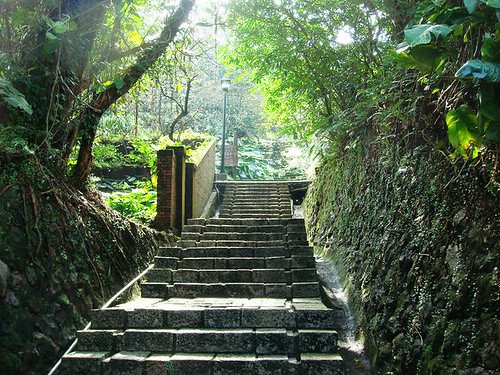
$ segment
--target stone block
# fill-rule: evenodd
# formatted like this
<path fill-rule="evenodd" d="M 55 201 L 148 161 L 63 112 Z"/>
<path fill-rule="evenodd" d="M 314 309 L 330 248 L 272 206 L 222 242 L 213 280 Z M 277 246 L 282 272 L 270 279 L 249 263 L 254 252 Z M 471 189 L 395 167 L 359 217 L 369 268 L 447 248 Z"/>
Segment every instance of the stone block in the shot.
<path fill-rule="evenodd" d="M 313 330 L 299 329 L 299 351 L 302 353 L 333 353 L 337 351 L 338 333 L 332 330 Z"/>
<path fill-rule="evenodd" d="M 159 328 L 164 327 L 164 314 L 163 310 L 153 309 L 137 309 L 128 311 L 128 328 Z"/>
<path fill-rule="evenodd" d="M 203 308 L 195 309 L 193 308 L 189 309 L 185 308 L 187 309 L 171 310 L 166 311 L 166 318 L 168 327 L 175 328 L 190 328 L 201 327 L 203 324 Z"/>
<path fill-rule="evenodd" d="M 289 252 L 287 248 L 276 246 L 278 247 L 256 247 L 254 251 L 255 256 L 258 257 L 287 257 L 289 256 Z"/>
<path fill-rule="evenodd" d="M 297 256 L 293 255 L 291 259 L 291 267 L 292 269 L 301 268 L 315 268 L 316 266 L 316 262 L 314 256 Z"/>
<path fill-rule="evenodd" d="M 176 354 L 172 355 L 171 359 L 170 366 L 166 366 L 167 373 L 163 372 L 163 374 L 183 375 L 192 374 L 210 374 L 212 362 L 215 355 L 213 354 L 204 354 L 194 353 L 192 354 L 189 353 L 185 354 Z"/>
<path fill-rule="evenodd" d="M 124 339 L 124 348 L 128 351 L 142 351 L 165 352 L 171 352 L 173 349 L 174 335 L 174 331 L 165 329 L 157 329 L 153 330 L 143 329 L 138 330 L 134 329 L 125 330 Z"/>
<path fill-rule="evenodd" d="M 177 247 L 160 247 L 159 250 L 159 255 L 163 257 L 178 258 L 182 257 L 181 256 L 182 249 L 181 249 Z"/>
<path fill-rule="evenodd" d="M 174 283 L 194 283 L 198 282 L 199 271 L 195 270 L 181 269 L 173 272 L 172 279 Z"/>
<path fill-rule="evenodd" d="M 168 283 L 172 282 L 172 270 L 167 268 L 168 269 L 160 268 L 154 268 L 149 270 L 145 276 L 145 279 L 149 282 L 161 282 Z"/>
<path fill-rule="evenodd" d="M 80 375 L 97 374 L 101 373 L 101 364 L 104 359 L 109 356 L 109 352 L 82 352 L 78 351 L 76 352 L 72 352 L 64 356 L 58 371 L 58 374 L 69 375 Z"/>
<path fill-rule="evenodd" d="M 257 355 L 266 354 L 286 354 L 293 351 L 294 348 L 293 343 L 289 338 L 285 329 L 281 329 L 273 328 L 266 329 L 260 328 L 262 329 L 256 329 L 255 333 L 256 337 L 256 351 Z"/>
<path fill-rule="evenodd" d="M 280 356 L 276 355 L 272 356 L 266 355 L 259 355 L 255 363 L 255 374 L 278 375 L 298 375 L 298 364 L 289 362 L 288 356 Z"/>
<path fill-rule="evenodd" d="M 91 315 L 91 329 L 124 329 L 126 326 L 126 321 L 127 317 L 126 313 L 123 309 L 117 308 L 110 308 L 106 309 L 96 309 L 92 310 Z"/>
<path fill-rule="evenodd" d="M 312 354 L 301 354 L 301 361 L 299 364 L 299 373 L 304 374 L 338 375 L 344 375 L 344 368 L 343 364 L 342 359 L 338 354 L 319 354 L 316 353 Z"/>
<path fill-rule="evenodd" d="M 228 258 L 226 264 L 227 262 L 227 268 L 240 269 L 259 269 L 266 268 L 265 259 L 259 258 Z"/>
<path fill-rule="evenodd" d="M 286 281 L 285 273 L 283 269 L 253 269 L 252 272 L 252 278 L 253 282 L 260 283 L 258 282 L 267 283 L 285 283 Z"/>
<path fill-rule="evenodd" d="M 226 259 L 224 258 L 215 258 L 214 261 L 214 268 L 217 269 L 223 269 L 228 268 L 227 265 Z"/>
<path fill-rule="evenodd" d="M 291 272 L 291 281 L 295 283 L 298 282 L 318 282 L 319 278 L 317 272 L 315 268 L 304 268 L 300 269 L 292 269 Z"/>
<path fill-rule="evenodd" d="M 185 258 L 179 262 L 179 269 L 213 269 L 214 267 L 214 258 Z"/>
<path fill-rule="evenodd" d="M 77 332 L 77 336 L 78 340 L 77 347 L 78 351 L 94 351 L 105 352 L 113 350 L 115 345 L 114 335 L 122 331 L 118 330 L 82 330 Z"/>
<path fill-rule="evenodd" d="M 265 259 L 265 263 L 266 263 L 265 267 L 254 267 L 257 268 L 261 268 L 282 269 L 286 268 L 286 266 L 285 257 L 281 256 L 277 256 L 279 257 L 269 257 Z"/>
<path fill-rule="evenodd" d="M 240 308 L 232 308 L 212 309 L 210 308 L 205 310 L 204 315 L 204 326 L 210 328 L 237 328 L 241 326 L 240 317 Z"/>
<path fill-rule="evenodd" d="M 206 225 L 207 221 L 206 219 L 202 218 L 194 218 L 192 219 L 188 219 L 188 225 L 198 225 L 202 226 Z"/>
<path fill-rule="evenodd" d="M 176 351 L 186 353 L 193 352 L 202 353 L 246 353 L 255 351 L 255 347 L 252 330 L 217 330 L 200 329 L 196 330 L 179 330 L 176 342 Z"/>
<path fill-rule="evenodd" d="M 331 329 L 335 329 L 338 325 L 336 317 L 336 312 L 332 310 L 328 309 L 323 310 L 311 309 L 297 309 L 295 312 L 295 318 L 297 323 L 297 327 L 302 328 L 310 328 Z"/>
<path fill-rule="evenodd" d="M 291 328 L 295 326 L 294 316 L 291 312 L 285 309 L 264 308 L 258 309 L 251 308 L 253 309 L 242 309 L 241 314 L 241 326 L 244 327 L 267 328 L 277 328 L 281 327 L 286 328 Z"/>
<path fill-rule="evenodd" d="M 177 269 L 177 265 L 179 260 L 178 258 L 170 257 L 155 256 L 154 261 L 155 268 L 168 268 L 173 270 Z"/>
<path fill-rule="evenodd" d="M 297 247 L 293 247 L 291 250 L 291 255 L 294 256 L 312 256 L 314 255 L 313 248 L 309 246 L 299 246 Z"/>
<path fill-rule="evenodd" d="M 300 283 L 292 283 L 292 298 L 319 298 L 320 294 L 319 283 L 317 282 L 304 282 Z"/>
<path fill-rule="evenodd" d="M 289 285 L 282 283 L 266 283 L 265 286 L 265 296 L 269 298 L 279 298 L 290 299 L 292 296 L 291 288 Z"/>
<path fill-rule="evenodd" d="M 110 359 L 109 366 L 112 374 L 123 375 L 142 375 L 143 367 L 143 361 L 151 354 L 148 352 L 137 351 L 135 352 L 128 352 L 124 351 L 113 355 Z"/>
<path fill-rule="evenodd" d="M 255 368 L 256 359 L 254 355 L 248 354 L 250 355 L 221 354 L 217 354 L 212 364 L 212 375 L 256 375 Z"/>
<path fill-rule="evenodd" d="M 161 282 L 143 282 L 141 285 L 141 296 L 144 298 L 162 298 L 167 299 L 169 291 L 168 284 Z"/>

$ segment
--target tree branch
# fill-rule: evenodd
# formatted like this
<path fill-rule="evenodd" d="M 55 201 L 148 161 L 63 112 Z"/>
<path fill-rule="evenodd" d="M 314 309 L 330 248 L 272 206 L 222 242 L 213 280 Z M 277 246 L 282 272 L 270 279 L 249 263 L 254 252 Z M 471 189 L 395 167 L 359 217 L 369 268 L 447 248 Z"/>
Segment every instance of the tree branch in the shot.
<path fill-rule="evenodd" d="M 151 46 L 147 47 L 138 59 L 135 64 L 126 69 L 122 77 L 123 83 L 123 87 L 118 89 L 115 85 L 110 86 L 103 92 L 94 92 L 91 104 L 82 113 L 79 119 L 79 132 L 82 136 L 78 159 L 74 174 L 75 183 L 78 185 L 85 183 L 91 168 L 92 162 L 92 148 L 96 133 L 99 120 L 106 110 L 122 96 L 128 92 L 143 75 L 163 54 L 168 46 L 174 39 L 182 24 L 187 18 L 194 4 L 194 0 L 182 0 L 174 13 L 166 19 L 164 27 L 160 35 Z"/>

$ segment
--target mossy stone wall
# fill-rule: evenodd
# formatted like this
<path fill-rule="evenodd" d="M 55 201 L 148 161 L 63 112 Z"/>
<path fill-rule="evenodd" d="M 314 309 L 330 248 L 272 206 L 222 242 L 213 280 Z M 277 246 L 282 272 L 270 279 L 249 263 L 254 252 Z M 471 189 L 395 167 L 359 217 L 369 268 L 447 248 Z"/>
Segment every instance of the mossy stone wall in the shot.
<path fill-rule="evenodd" d="M 174 239 L 171 234 L 160 233 L 130 221 L 104 205 L 96 193 L 83 194 L 56 177 L 32 160 L 0 164 L 0 374 L 46 374 L 73 341 L 77 330 L 83 329 L 90 317 L 90 309 L 99 307 L 149 265 L 156 253 L 160 243 L 173 243 Z"/>
<path fill-rule="evenodd" d="M 305 209 L 309 237 L 318 246 L 326 249 L 327 254 L 335 260 L 345 281 L 350 299 L 363 332 L 367 349 L 377 373 L 414 374 L 429 374 L 494 373 L 500 369 L 500 229 L 500 200 L 485 188 L 485 182 L 460 161 L 453 165 L 440 153 L 423 145 L 404 153 L 394 144 L 387 152 L 375 149 L 365 152 L 350 150 L 323 162 L 306 198 Z"/>

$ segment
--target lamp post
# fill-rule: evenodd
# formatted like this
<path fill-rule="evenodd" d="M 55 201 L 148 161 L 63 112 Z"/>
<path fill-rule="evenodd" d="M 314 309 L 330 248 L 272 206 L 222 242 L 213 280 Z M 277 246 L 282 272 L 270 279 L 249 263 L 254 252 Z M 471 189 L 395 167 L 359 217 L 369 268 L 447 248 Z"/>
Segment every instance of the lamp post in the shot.
<path fill-rule="evenodd" d="M 225 173 L 225 146 L 226 130 L 226 126 L 227 104 L 227 95 L 231 82 L 232 81 L 228 78 L 222 78 L 221 83 L 222 89 L 224 93 L 223 114 L 223 127 L 222 136 L 221 159 L 221 173 Z"/>

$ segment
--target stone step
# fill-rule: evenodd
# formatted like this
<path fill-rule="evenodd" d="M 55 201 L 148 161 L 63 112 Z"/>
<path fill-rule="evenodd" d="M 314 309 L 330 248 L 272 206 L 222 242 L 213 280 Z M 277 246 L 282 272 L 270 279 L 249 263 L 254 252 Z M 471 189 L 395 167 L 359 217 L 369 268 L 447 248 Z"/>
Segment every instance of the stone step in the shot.
<path fill-rule="evenodd" d="M 290 257 L 290 251 L 285 247 L 218 247 L 193 247 L 182 249 L 183 248 L 162 247 L 159 251 L 159 256 L 170 257 L 176 257 L 180 259 L 185 258 L 208 257 L 266 257 L 279 256 Z M 312 249 L 307 252 L 305 251 L 295 251 L 300 252 L 304 255 L 308 255 L 312 254 Z"/>
<path fill-rule="evenodd" d="M 248 195 L 265 196 L 269 194 L 278 194 L 290 196 L 290 195 L 289 191 L 282 189 L 276 189 L 256 188 L 246 188 L 242 189 L 230 189 L 225 191 L 224 194 L 228 194 L 228 195 L 232 194 L 242 196 Z"/>
<path fill-rule="evenodd" d="M 264 258 L 252 257 L 212 257 L 210 258 L 184 258 L 178 262 L 178 269 L 249 269 L 280 268 L 282 269 L 287 268 L 287 262 L 285 257 L 268 257 Z M 291 259 L 289 268 L 291 268 Z M 167 267 L 158 267 L 162 269 Z M 295 263 L 300 262 L 298 259 Z M 305 264 L 308 261 L 304 261 Z"/>
<path fill-rule="evenodd" d="M 274 192 L 284 194 L 290 194 L 289 190 L 288 189 L 278 188 L 269 188 L 261 186 L 256 186 L 254 187 L 248 186 L 246 187 L 242 187 L 234 189 L 229 188 L 225 190 L 225 193 L 238 193 L 242 194 L 249 193 L 263 194 L 265 193 Z"/>
<path fill-rule="evenodd" d="M 187 223 L 204 223 L 210 225 L 242 225 L 250 227 L 251 226 L 276 225 L 304 225 L 304 219 L 295 218 L 279 219 L 274 218 L 252 219 L 240 219 L 218 218 L 210 218 L 208 219 L 189 219 Z"/>
<path fill-rule="evenodd" d="M 282 232 L 280 233 L 240 233 L 232 232 L 234 233 L 220 232 L 205 232 L 201 234 L 195 233 L 191 233 L 183 232 L 181 238 L 181 239 L 186 240 L 193 240 L 197 241 L 202 240 L 231 240 L 254 241 L 265 241 L 286 240 L 286 234 Z"/>
<path fill-rule="evenodd" d="M 291 200 L 287 197 L 274 197 L 270 196 L 268 197 L 225 197 L 223 201 L 221 206 L 226 206 L 239 205 L 244 206 L 247 208 L 255 208 L 262 207 L 263 204 L 267 204 L 279 206 L 291 206 Z"/>
<path fill-rule="evenodd" d="M 291 215 L 291 209 L 267 209 L 269 208 L 261 209 L 255 209 L 251 210 L 245 209 L 228 209 L 222 208 L 219 213 L 221 215 L 262 215 L 270 217 L 280 215 Z"/>
<path fill-rule="evenodd" d="M 339 375 L 344 374 L 342 358 L 337 354 L 305 353 L 298 362 L 294 357 L 282 355 L 231 354 L 215 353 L 191 353 L 169 354 L 140 351 L 132 352 L 121 352 L 113 354 L 108 352 L 90 352 L 76 351 L 64 356 L 60 370 L 61 374 L 81 375 L 96 374 L 125 374 L 129 375 L 158 374 L 184 375 L 188 374 L 211 375 L 253 375 L 257 374 L 318 375 Z"/>
<path fill-rule="evenodd" d="M 237 206 L 248 208 L 255 208 L 256 206 L 254 201 L 246 200 L 248 201 L 241 201 L 237 199 L 226 199 L 223 203 L 225 207 L 226 205 Z M 275 199 L 279 201 L 277 202 L 271 202 L 270 205 L 273 206 L 280 207 L 284 205 L 290 206 L 291 202 L 287 199 Z"/>
<path fill-rule="evenodd" d="M 256 208 L 261 207 L 267 204 L 272 204 L 282 206 L 291 206 L 291 200 L 287 198 L 249 198 L 251 197 L 245 198 L 235 198 L 233 199 L 229 197 L 224 199 L 221 206 L 222 207 L 230 206 L 236 204 L 247 204 L 251 205 Z"/>
<path fill-rule="evenodd" d="M 282 194 L 243 194 L 237 193 L 235 194 L 228 194 L 224 195 L 223 201 L 246 202 L 252 203 L 253 201 L 256 205 L 258 202 L 281 201 L 286 202 L 290 202 L 290 197 L 287 193 L 286 195 Z"/>
<path fill-rule="evenodd" d="M 171 353 L 242 353 L 269 354 L 289 354 L 293 355 L 297 344 L 299 353 L 331 353 L 337 350 L 338 335 L 336 331 L 332 330 L 300 329 L 290 330 L 283 328 L 188 328 L 166 329 L 161 328 L 151 329 L 130 329 L 122 330 L 100 330 L 90 329 L 77 332 L 78 341 L 76 350 L 83 351 L 91 351 L 89 350 L 114 352 L 123 351 L 145 351 Z"/>
<path fill-rule="evenodd" d="M 173 247 L 161 247 L 152 267 L 141 282 L 141 297 L 114 307 L 92 311 L 91 329 L 78 332 L 77 350 L 63 357 L 60 373 L 75 374 L 205 374 L 209 375 L 230 374 L 277 374 L 316 375 L 343 374 L 342 360 L 336 353 L 338 336 L 335 330 L 345 318 L 343 309 L 328 309 L 321 301 L 321 290 L 312 247 L 308 245 L 304 219 L 292 219 L 291 198 L 287 183 L 226 183 L 223 203 L 219 209 L 219 217 L 207 219 L 190 219 L 184 228 L 179 242 Z"/>
<path fill-rule="evenodd" d="M 260 201 L 270 201 L 272 200 L 287 201 L 289 202 L 291 198 L 290 198 L 289 194 L 281 194 L 275 193 L 277 194 L 268 193 L 252 194 L 232 193 L 228 193 L 224 195 L 224 200 L 231 201 L 243 202 Z"/>
<path fill-rule="evenodd" d="M 208 224 L 202 228 L 204 232 L 210 232 L 239 233 L 286 233 L 286 226 L 280 225 L 261 225 L 257 226 L 237 225 L 220 225 Z"/>
<path fill-rule="evenodd" d="M 242 298 L 320 298 L 320 292 L 319 282 L 299 282 L 290 284 L 282 283 L 174 283 L 174 284 L 163 282 L 143 282 L 141 285 L 141 296 L 144 298 L 191 298 L 203 296 L 208 297 L 233 298 L 233 297 Z"/>
<path fill-rule="evenodd" d="M 297 282 L 313 282 L 318 281 L 318 276 L 315 268 L 297 269 L 286 271 L 282 269 L 188 269 L 174 270 L 166 268 L 153 268 L 146 273 L 145 280 L 148 282 L 162 282 L 169 283 L 182 282 L 205 283 L 244 282 L 252 282 L 256 283 L 265 282 L 282 282 L 286 283 Z"/>
<path fill-rule="evenodd" d="M 284 246 L 276 246 L 274 247 L 191 247 L 183 249 L 178 247 L 160 247 L 158 256 L 170 258 L 176 258 L 180 259 L 185 258 L 208 257 L 273 257 L 277 256 L 290 257 L 291 255 L 298 256 L 313 256 L 313 248 L 309 246 L 295 246 L 290 249 Z"/>
<path fill-rule="evenodd" d="M 267 247 L 265 248 L 274 247 L 281 247 L 284 245 L 284 241 L 275 240 L 271 241 L 249 241 L 227 240 L 207 240 L 201 239 L 200 241 L 188 240 L 182 240 L 178 241 L 176 245 L 181 248 L 198 247 L 205 247 L 203 248 L 212 247 Z"/>
<path fill-rule="evenodd" d="M 222 218 L 232 218 L 236 219 L 253 218 L 284 218 L 291 217 L 291 214 L 281 214 L 275 213 L 267 214 L 269 213 L 255 214 L 257 213 L 252 214 L 238 213 L 239 214 L 233 213 L 235 214 L 230 213 L 232 214 L 220 214 L 221 219 Z"/>
<path fill-rule="evenodd" d="M 174 270 L 179 269 L 270 269 L 306 269 L 315 268 L 315 257 L 312 255 L 294 255 L 289 258 L 282 256 L 258 257 L 205 257 L 183 258 L 181 259 L 156 256 L 154 259 L 155 268 L 169 268 Z"/>
<path fill-rule="evenodd" d="M 197 269 L 193 270 L 184 269 L 186 270 L 178 270 L 173 272 L 172 279 L 174 283 L 179 282 L 202 283 L 247 283 L 287 283 L 291 281 L 290 274 L 285 274 L 284 269 L 251 269 L 253 270 L 243 269 L 226 270 L 222 269 L 202 270 Z"/>
<path fill-rule="evenodd" d="M 227 206 L 225 205 L 220 207 L 219 214 L 230 213 L 246 213 L 250 214 L 261 213 L 270 213 L 268 214 L 277 213 L 289 213 L 293 210 L 287 206 L 277 206 L 271 207 L 273 206 L 267 204 L 260 207 L 255 207 L 251 208 L 236 206 L 238 205 Z"/>
<path fill-rule="evenodd" d="M 92 310 L 91 329 L 124 330 L 128 328 L 214 328 L 270 328 L 334 330 L 338 328 L 338 319 L 344 311 L 329 309 L 319 303 L 300 304 L 296 307 L 256 306 L 251 306 L 246 299 L 248 306 L 235 306 L 230 304 L 219 306 L 209 306 L 201 304 L 196 305 L 190 301 L 177 299 L 177 303 L 168 301 L 160 301 L 150 308 L 139 308 L 128 310 L 120 307 Z"/>

